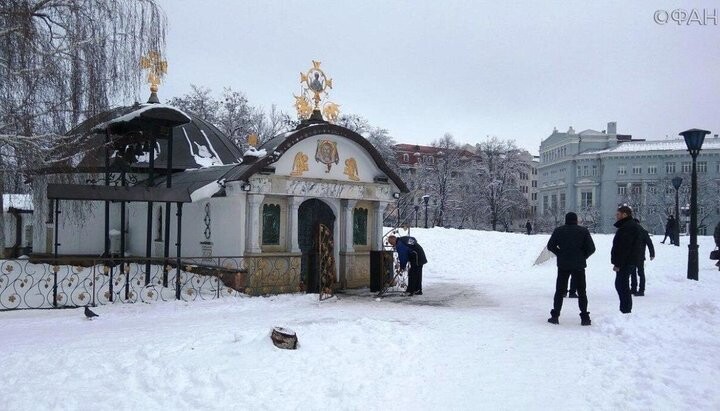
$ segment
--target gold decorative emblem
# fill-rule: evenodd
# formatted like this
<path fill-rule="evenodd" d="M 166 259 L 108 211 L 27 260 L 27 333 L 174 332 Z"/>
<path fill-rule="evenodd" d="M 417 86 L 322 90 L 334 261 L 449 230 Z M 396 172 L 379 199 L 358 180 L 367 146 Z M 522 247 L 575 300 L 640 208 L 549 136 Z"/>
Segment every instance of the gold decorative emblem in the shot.
<path fill-rule="evenodd" d="M 302 174 L 309 170 L 308 163 L 308 156 L 302 152 L 298 152 L 294 158 L 293 167 L 292 171 L 290 175 L 295 177 L 304 175 Z"/>
<path fill-rule="evenodd" d="M 247 141 L 249 146 L 253 147 L 257 147 L 258 143 L 258 138 L 257 134 L 253 133 L 252 133 L 248 136 Z"/>
<path fill-rule="evenodd" d="M 167 61 L 162 59 L 162 56 L 156 51 L 149 51 L 147 55 L 142 57 L 140 61 L 140 67 L 148 71 L 147 78 L 148 83 L 151 85 L 150 90 L 155 93 L 158 91 L 158 87 L 161 82 L 162 77 L 167 73 Z"/>
<path fill-rule="evenodd" d="M 355 159 L 351 157 L 345 160 L 345 165 L 344 174 L 347 175 L 350 180 L 355 181 L 359 181 L 357 163 Z"/>
<path fill-rule="evenodd" d="M 332 79 L 328 77 L 320 67 L 321 62 L 312 60 L 313 67 L 305 73 L 300 73 L 301 92 L 299 96 L 293 94 L 295 101 L 294 105 L 297 111 L 299 119 L 308 119 L 314 115 L 313 119 L 322 119 L 323 115 L 328 122 L 335 122 L 339 116 L 339 105 L 326 100 L 322 105 L 322 115 L 321 112 L 321 101 L 328 96 L 328 90 L 333 88 L 333 84 Z"/>
<path fill-rule="evenodd" d="M 315 156 L 315 160 L 326 165 L 327 167 L 326 173 L 330 173 L 329 172 L 333 163 L 338 164 L 339 162 L 339 156 L 337 148 L 337 143 L 329 140 L 318 140 L 318 142 Z"/>

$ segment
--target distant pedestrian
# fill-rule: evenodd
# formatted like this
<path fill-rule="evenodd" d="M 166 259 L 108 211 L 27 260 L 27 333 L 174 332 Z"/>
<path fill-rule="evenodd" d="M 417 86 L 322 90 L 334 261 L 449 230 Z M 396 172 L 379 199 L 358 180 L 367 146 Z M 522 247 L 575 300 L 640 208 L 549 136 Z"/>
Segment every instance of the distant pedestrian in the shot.
<path fill-rule="evenodd" d="M 667 220 L 665 228 L 665 234 L 664 239 L 660 242 L 664 244 L 666 239 L 670 236 L 670 244 L 675 246 L 676 242 L 676 238 L 675 233 L 676 223 L 673 215 L 670 215 Z"/>
<path fill-rule="evenodd" d="M 414 237 L 406 236 L 401 237 L 389 236 L 388 241 L 397 250 L 401 270 L 405 269 L 409 262 L 408 277 L 408 285 L 406 291 L 410 296 L 423 294 L 422 289 L 422 267 L 428 262 L 424 252 L 423 248 L 419 245 Z"/>
<path fill-rule="evenodd" d="M 713 235 L 716 247 L 719 248 L 720 248 L 720 221 L 716 226 L 714 230 L 714 235 Z M 716 264 L 716 266 L 720 267 L 720 259 Z"/>
<path fill-rule="evenodd" d="M 586 278 L 585 273 L 586 261 L 595 251 L 595 245 L 587 228 L 578 225 L 578 219 L 576 213 L 570 212 L 565 215 L 565 225 L 556 228 L 553 232 L 547 245 L 547 249 L 557 256 L 557 263 L 558 271 L 551 315 L 547 322 L 559 324 L 559 318 L 569 278 L 573 278 L 577 292 L 581 321 L 581 325 L 592 325 L 587 309 L 588 301 L 586 291 Z"/>
<path fill-rule="evenodd" d="M 637 268 L 640 252 L 645 246 L 641 227 L 632 219 L 632 209 L 626 205 L 621 205 L 616 212 L 616 223 L 614 224 L 617 230 L 613 240 L 613 244 L 611 252 L 611 263 L 616 274 L 615 287 L 619 297 L 620 303 L 620 311 L 625 314 L 632 312 L 632 296 L 629 282 L 632 275 Z"/>
<path fill-rule="evenodd" d="M 647 230 L 641 225 L 639 220 L 635 219 L 635 222 L 639 224 L 642 231 L 643 244 L 641 253 L 638 260 L 637 273 L 633 273 L 631 279 L 631 293 L 636 296 L 644 296 L 646 281 L 644 267 L 646 247 L 649 251 L 650 258 L 651 262 L 655 257 L 655 250 Z M 639 289 L 638 286 L 638 276 L 639 278 Z"/>
<path fill-rule="evenodd" d="M 527 231 L 527 235 L 530 235 L 532 231 L 532 227 L 533 229 L 531 222 L 528 220 L 525 226 Z"/>

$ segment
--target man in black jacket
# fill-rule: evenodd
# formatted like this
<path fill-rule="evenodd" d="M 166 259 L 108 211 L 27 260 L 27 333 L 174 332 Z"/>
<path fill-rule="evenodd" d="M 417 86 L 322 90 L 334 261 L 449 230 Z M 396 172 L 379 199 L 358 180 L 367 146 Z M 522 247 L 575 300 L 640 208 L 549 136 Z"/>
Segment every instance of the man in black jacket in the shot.
<path fill-rule="evenodd" d="M 716 226 L 714 230 L 714 235 L 713 235 L 716 246 L 716 247 L 720 248 L 720 221 Z M 717 264 L 716 262 L 716 266 L 720 267 L 720 262 L 719 260 Z"/>
<path fill-rule="evenodd" d="M 572 276 L 577 290 L 581 321 L 581 325 L 592 325 L 587 310 L 586 279 L 585 275 L 586 261 L 595 251 L 595 246 L 587 228 L 578 225 L 578 219 L 576 213 L 568 212 L 565 218 L 565 225 L 555 228 L 547 245 L 548 250 L 557 256 L 557 262 L 558 272 L 551 316 L 547 321 L 557 325 L 564 297 L 568 284 L 568 279 Z"/>
<path fill-rule="evenodd" d="M 671 245 L 675 245 L 676 236 L 675 235 L 675 228 L 676 223 L 673 215 L 670 215 L 668 219 L 667 220 L 665 228 L 665 236 L 661 243 L 664 244 L 666 239 L 669 237 L 670 239 L 670 243 Z"/>
<path fill-rule="evenodd" d="M 639 224 L 642 231 L 643 246 L 642 244 L 642 252 L 639 258 L 637 268 L 637 273 L 633 272 L 631 279 L 631 294 L 637 296 L 644 296 L 646 280 L 644 268 L 645 258 L 645 249 L 648 248 L 651 262 L 655 257 L 655 250 L 647 230 L 642 227 L 639 220 L 635 219 L 635 222 Z M 638 286 L 638 276 L 639 278 L 639 289 Z"/>
<path fill-rule="evenodd" d="M 644 252 L 645 243 L 642 234 L 642 228 L 632 219 L 632 209 L 626 205 L 621 205 L 616 212 L 616 223 L 614 224 L 617 230 L 613 240 L 613 244 L 611 252 L 611 263 L 616 274 L 615 285 L 620 301 L 620 311 L 625 314 L 630 313 L 632 309 L 632 296 L 629 283 L 630 278 L 637 268 L 640 254 Z"/>

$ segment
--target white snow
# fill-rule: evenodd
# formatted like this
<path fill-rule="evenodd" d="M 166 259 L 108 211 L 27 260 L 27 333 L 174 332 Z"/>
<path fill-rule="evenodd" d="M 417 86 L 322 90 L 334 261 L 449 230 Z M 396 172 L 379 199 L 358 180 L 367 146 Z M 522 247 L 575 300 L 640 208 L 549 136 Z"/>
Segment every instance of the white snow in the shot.
<path fill-rule="evenodd" d="M 31 194 L 2 194 L 3 198 L 3 212 L 7 212 L 11 207 L 21 210 L 33 210 L 33 203 Z"/>
<path fill-rule="evenodd" d="M 244 156 L 251 156 L 260 158 L 264 157 L 268 154 L 267 153 L 266 149 L 262 149 L 258 150 L 254 147 L 249 147 L 249 148 L 246 152 L 245 150 Z"/>
<path fill-rule="evenodd" d="M 140 116 L 142 113 L 151 109 L 159 108 L 163 108 L 175 111 L 182 116 L 184 116 L 187 121 L 191 121 L 191 117 L 189 116 L 181 110 L 175 107 L 169 105 L 163 104 L 146 103 L 141 105 L 140 104 L 140 108 L 122 116 L 113 119 L 95 126 L 94 130 L 101 131 L 105 130 L 109 125 L 117 123 L 128 122 Z"/>
<path fill-rule="evenodd" d="M 593 325 L 581 328 L 576 299 L 565 299 L 559 326 L 547 324 L 555 280 L 554 262 L 532 266 L 549 237 L 436 228 L 411 230 L 425 249 L 430 263 L 424 268 L 424 296 L 375 298 L 369 291 L 351 293 L 320 303 L 315 295 L 294 295 L 148 304 L 117 304 L 93 308 L 101 317 L 88 322 L 79 309 L 0 312 L 0 395 L 3 409 L 267 409 L 281 407 L 290 409 L 435 410 L 527 409 L 536 410 L 618 409 L 719 410 L 720 348 L 720 273 L 706 257 L 712 247 L 711 237 L 700 237 L 700 282 L 686 280 L 687 240 L 681 248 L 657 243 L 658 257 L 647 265 L 647 296 L 634 298 L 633 314 L 620 314 L 609 257 L 612 235 L 594 235 L 598 251 L 589 261 L 587 273 L 589 304 Z M 300 349 L 293 351 L 275 349 L 268 336 L 275 325 L 296 331 Z"/>
<path fill-rule="evenodd" d="M 192 202 L 196 202 L 202 200 L 211 198 L 215 194 L 222 188 L 218 181 L 213 181 L 199 188 L 192 192 L 190 196 Z"/>

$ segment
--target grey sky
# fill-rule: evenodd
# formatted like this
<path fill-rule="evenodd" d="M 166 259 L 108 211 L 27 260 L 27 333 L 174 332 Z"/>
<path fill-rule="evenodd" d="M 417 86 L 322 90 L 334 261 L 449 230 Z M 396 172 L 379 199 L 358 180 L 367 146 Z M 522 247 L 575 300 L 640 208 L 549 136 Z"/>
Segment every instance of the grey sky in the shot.
<path fill-rule="evenodd" d="M 618 131 L 640 138 L 660 139 L 694 127 L 720 132 L 720 51 L 720 12 L 717 25 L 657 25 L 652 17 L 657 9 L 720 10 L 720 3 L 709 1 L 358 1 L 258 1 L 161 0 L 169 20 L 168 49 L 169 73 L 160 91 L 161 100 L 188 92 L 191 83 L 211 88 L 217 94 L 226 86 L 245 93 L 252 104 L 267 107 L 274 103 L 281 109 L 294 114 L 292 93 L 299 92 L 299 72 L 309 69 L 314 58 L 335 82 L 330 99 L 341 105 L 342 112 L 363 115 L 374 125 L 386 128 L 398 142 L 426 144 L 450 131 L 461 142 L 476 143 L 490 135 L 515 139 L 520 145 L 537 153 L 540 139 L 547 137 L 554 127 L 604 130 L 608 121 L 618 121 Z"/>

